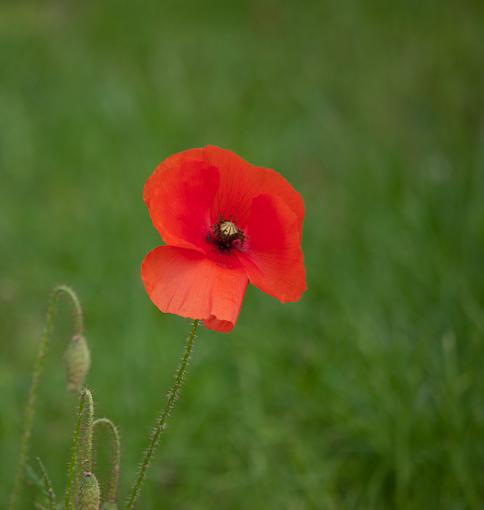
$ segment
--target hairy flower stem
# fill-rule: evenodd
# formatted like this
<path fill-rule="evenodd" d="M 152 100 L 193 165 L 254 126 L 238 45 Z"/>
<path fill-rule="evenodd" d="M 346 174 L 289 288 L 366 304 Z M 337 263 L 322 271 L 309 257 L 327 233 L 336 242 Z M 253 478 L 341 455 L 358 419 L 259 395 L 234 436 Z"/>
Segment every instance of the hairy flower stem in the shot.
<path fill-rule="evenodd" d="M 125 510 L 133 510 L 138 497 L 148 468 L 158 445 L 161 434 L 164 430 L 168 419 L 180 395 L 188 368 L 196 336 L 196 332 L 199 325 L 200 320 L 194 320 L 191 331 L 187 339 L 181 361 L 175 374 L 175 381 L 168 394 L 166 404 L 158 419 L 150 437 L 149 445 L 145 453 L 135 482 L 131 490 L 127 505 Z"/>
<path fill-rule="evenodd" d="M 33 370 L 32 380 L 28 396 L 23 422 L 23 430 L 20 445 L 19 456 L 13 488 L 9 500 L 9 510 L 16 510 L 20 492 L 25 473 L 25 469 L 28 456 L 35 412 L 37 393 L 40 380 L 43 373 L 45 359 L 48 349 L 50 337 L 52 332 L 56 308 L 57 300 L 60 295 L 64 294 L 69 298 L 73 305 L 74 327 L 76 334 L 82 335 L 83 331 L 83 319 L 81 306 L 76 294 L 72 289 L 63 285 L 54 288 L 50 296 L 47 312 L 45 326 L 39 346 Z"/>
<path fill-rule="evenodd" d="M 81 479 L 81 467 L 83 471 L 90 472 L 92 467 L 92 434 L 94 415 L 94 404 L 91 392 L 86 387 L 81 392 L 77 419 L 72 440 L 71 454 L 68 466 L 68 479 L 65 494 L 64 510 L 70 510 L 73 504 L 72 499 L 72 494 L 76 497 L 78 492 Z"/>
<path fill-rule="evenodd" d="M 120 470 L 121 444 L 119 433 L 117 428 L 112 421 L 106 418 L 99 418 L 94 421 L 93 426 L 93 436 L 98 428 L 102 426 L 106 428 L 110 433 L 112 437 L 113 447 L 111 472 L 107 490 L 107 494 L 105 498 L 106 503 L 116 504 L 117 493 L 119 480 Z"/>
<path fill-rule="evenodd" d="M 56 498 L 54 490 L 50 479 L 48 475 L 45 467 L 39 457 L 37 457 L 37 461 L 42 475 L 42 480 L 44 485 L 44 489 L 48 498 L 48 510 L 56 510 Z"/>

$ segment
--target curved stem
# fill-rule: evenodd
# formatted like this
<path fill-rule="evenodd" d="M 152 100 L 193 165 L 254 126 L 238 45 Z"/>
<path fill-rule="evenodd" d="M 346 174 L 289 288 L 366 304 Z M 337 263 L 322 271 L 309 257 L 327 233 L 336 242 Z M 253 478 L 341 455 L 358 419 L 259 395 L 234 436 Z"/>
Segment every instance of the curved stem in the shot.
<path fill-rule="evenodd" d="M 35 411 L 38 386 L 44 369 L 44 363 L 47 352 L 52 331 L 58 297 L 63 294 L 69 297 L 73 306 L 73 313 L 75 333 L 81 335 L 83 332 L 83 322 L 82 309 L 76 294 L 71 288 L 64 285 L 61 285 L 54 288 L 50 295 L 45 325 L 34 365 L 31 385 L 29 391 L 23 422 L 23 431 L 20 444 L 19 456 L 13 488 L 9 500 L 9 510 L 15 510 L 17 506 L 19 495 L 23 480 L 29 450 Z"/>
<path fill-rule="evenodd" d="M 109 481 L 106 498 L 106 501 L 110 503 L 115 503 L 117 494 L 120 471 L 121 444 L 118 430 L 112 421 L 106 418 L 99 418 L 94 421 L 93 426 L 93 430 L 94 432 L 98 426 L 105 426 L 111 433 L 113 441 L 114 449 L 112 457 L 112 464 L 111 475 Z"/>
<path fill-rule="evenodd" d="M 196 337 L 196 333 L 200 320 L 194 320 L 191 331 L 187 339 L 184 351 L 179 365 L 175 374 L 175 381 L 168 394 L 166 404 L 158 419 L 150 437 L 149 445 L 145 453 L 135 482 L 130 493 L 127 505 L 125 510 L 133 510 L 135 504 L 140 492 L 141 486 L 144 480 L 146 473 L 148 467 L 159 443 L 160 435 L 166 427 L 167 421 L 179 397 L 185 378 L 194 344 Z"/>

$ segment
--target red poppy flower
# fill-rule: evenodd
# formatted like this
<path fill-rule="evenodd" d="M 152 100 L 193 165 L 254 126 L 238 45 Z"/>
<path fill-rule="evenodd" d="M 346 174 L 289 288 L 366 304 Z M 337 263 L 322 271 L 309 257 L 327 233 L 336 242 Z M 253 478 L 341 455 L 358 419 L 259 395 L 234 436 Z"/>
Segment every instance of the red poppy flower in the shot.
<path fill-rule="evenodd" d="M 142 278 L 147 292 L 153 302 L 161 311 L 195 319 L 202 319 L 208 328 L 224 332 L 230 331 L 236 323 L 248 283 L 252 284 L 283 302 L 298 301 L 306 288 L 305 266 L 301 246 L 304 203 L 300 194 L 276 171 L 252 165 L 231 151 L 209 146 L 204 148 L 188 150 L 171 156 L 160 164 L 145 184 L 144 197 L 154 225 L 167 245 L 155 249 L 148 254 L 142 263 Z"/>

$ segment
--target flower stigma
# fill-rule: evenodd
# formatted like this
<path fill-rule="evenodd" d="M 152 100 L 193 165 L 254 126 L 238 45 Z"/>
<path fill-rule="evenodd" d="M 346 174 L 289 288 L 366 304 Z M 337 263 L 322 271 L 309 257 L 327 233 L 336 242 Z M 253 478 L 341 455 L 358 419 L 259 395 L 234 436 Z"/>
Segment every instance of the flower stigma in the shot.
<path fill-rule="evenodd" d="M 209 233 L 208 240 L 214 243 L 220 251 L 225 252 L 229 251 L 233 248 L 240 248 L 244 242 L 245 238 L 243 231 L 237 227 L 237 226 L 233 221 L 222 219 L 213 227 L 213 235 Z"/>
<path fill-rule="evenodd" d="M 237 227 L 233 222 L 229 221 L 224 221 L 224 222 L 220 224 L 220 231 L 224 236 L 231 237 L 235 235 L 239 232 Z"/>

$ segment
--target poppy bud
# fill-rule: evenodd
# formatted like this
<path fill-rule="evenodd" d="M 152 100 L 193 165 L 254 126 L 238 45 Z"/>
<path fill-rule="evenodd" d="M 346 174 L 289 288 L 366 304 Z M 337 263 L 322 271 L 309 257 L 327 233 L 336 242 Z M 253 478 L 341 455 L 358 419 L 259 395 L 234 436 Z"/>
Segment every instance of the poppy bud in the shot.
<path fill-rule="evenodd" d="M 69 390 L 75 392 L 79 392 L 84 382 L 90 366 L 90 352 L 85 337 L 81 335 L 75 335 L 72 338 L 67 348 L 64 356 L 66 368 L 66 376 Z"/>
<path fill-rule="evenodd" d="M 100 504 L 100 490 L 99 485 L 97 479 L 93 473 L 89 472 L 84 472 L 82 478 L 80 487 L 79 498 L 79 508 L 82 510 L 99 510 Z"/>

